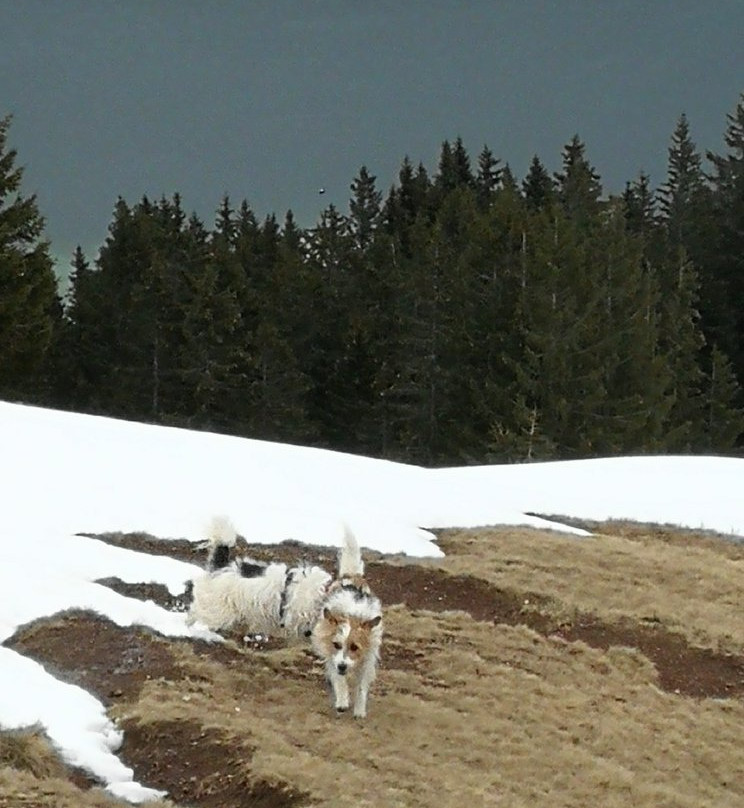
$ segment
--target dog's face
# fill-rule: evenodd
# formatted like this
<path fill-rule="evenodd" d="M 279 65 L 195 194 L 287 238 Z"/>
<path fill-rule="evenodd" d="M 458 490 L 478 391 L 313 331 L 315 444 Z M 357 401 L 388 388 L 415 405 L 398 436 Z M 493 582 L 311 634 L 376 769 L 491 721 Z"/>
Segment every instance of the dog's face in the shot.
<path fill-rule="evenodd" d="M 326 660 L 330 660 L 339 675 L 350 673 L 370 652 L 373 641 L 373 629 L 380 624 L 381 619 L 379 615 L 367 620 L 338 614 L 327 608 L 323 612 L 321 619 L 316 625 L 314 632 L 315 645 Z"/>

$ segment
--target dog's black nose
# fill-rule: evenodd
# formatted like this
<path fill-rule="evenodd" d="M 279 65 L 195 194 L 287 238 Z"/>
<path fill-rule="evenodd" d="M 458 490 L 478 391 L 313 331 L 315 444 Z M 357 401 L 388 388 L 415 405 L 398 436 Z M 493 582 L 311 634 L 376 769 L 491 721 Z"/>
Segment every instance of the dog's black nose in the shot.
<path fill-rule="evenodd" d="M 340 675 L 345 675 L 347 671 L 348 667 L 346 663 L 339 663 L 337 666 L 337 670 Z"/>
<path fill-rule="evenodd" d="M 312 630 L 309 629 L 304 631 L 304 636 L 306 637 L 310 637 L 312 634 Z"/>

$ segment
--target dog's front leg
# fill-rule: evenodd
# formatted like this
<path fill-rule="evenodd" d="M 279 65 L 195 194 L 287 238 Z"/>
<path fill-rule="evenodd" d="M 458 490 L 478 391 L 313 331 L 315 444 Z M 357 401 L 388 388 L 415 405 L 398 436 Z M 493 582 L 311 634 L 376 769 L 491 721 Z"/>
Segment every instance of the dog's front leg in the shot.
<path fill-rule="evenodd" d="M 367 701 L 370 686 L 374 680 L 376 675 L 376 671 L 374 663 L 364 665 L 360 672 L 355 694 L 353 716 L 360 719 L 367 717 Z"/>
<path fill-rule="evenodd" d="M 349 709 L 349 690 L 346 676 L 338 673 L 334 664 L 327 667 L 327 678 L 330 684 L 333 695 L 334 707 L 338 713 L 344 712 Z"/>

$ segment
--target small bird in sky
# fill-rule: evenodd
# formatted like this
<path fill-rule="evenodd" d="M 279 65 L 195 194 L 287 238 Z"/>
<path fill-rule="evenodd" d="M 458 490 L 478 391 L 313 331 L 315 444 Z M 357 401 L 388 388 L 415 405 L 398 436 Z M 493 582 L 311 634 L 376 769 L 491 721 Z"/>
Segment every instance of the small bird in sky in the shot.
<path fill-rule="evenodd" d="M 325 193 L 325 188 L 323 187 L 321 187 L 318 189 L 318 193 L 321 195 Z"/>

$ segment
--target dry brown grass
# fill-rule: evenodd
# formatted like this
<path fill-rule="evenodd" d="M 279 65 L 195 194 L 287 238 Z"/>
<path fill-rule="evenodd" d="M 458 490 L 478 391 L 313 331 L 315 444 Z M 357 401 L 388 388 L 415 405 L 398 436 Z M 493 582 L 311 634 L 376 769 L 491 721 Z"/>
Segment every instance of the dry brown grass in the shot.
<path fill-rule="evenodd" d="M 661 622 L 666 628 L 682 634 L 698 645 L 738 653 L 744 652 L 744 622 L 741 618 L 741 606 L 744 601 L 744 553 L 741 547 L 721 539 L 708 539 L 699 545 L 688 541 L 659 540 L 659 532 L 632 532 L 628 535 L 598 533 L 583 539 L 564 534 L 523 529 L 492 528 L 479 531 L 448 531 L 441 540 L 447 556 L 441 565 L 450 572 L 474 574 L 501 587 L 538 593 L 556 600 L 568 617 L 575 610 L 593 613 L 606 620 L 616 620 L 626 617 Z"/>
<path fill-rule="evenodd" d="M 65 770 L 57 755 L 49 743 L 42 729 L 38 727 L 31 727 L 21 730 L 7 731 L 0 733 L 0 768 L 9 768 L 30 773 L 37 778 L 64 776 Z"/>

